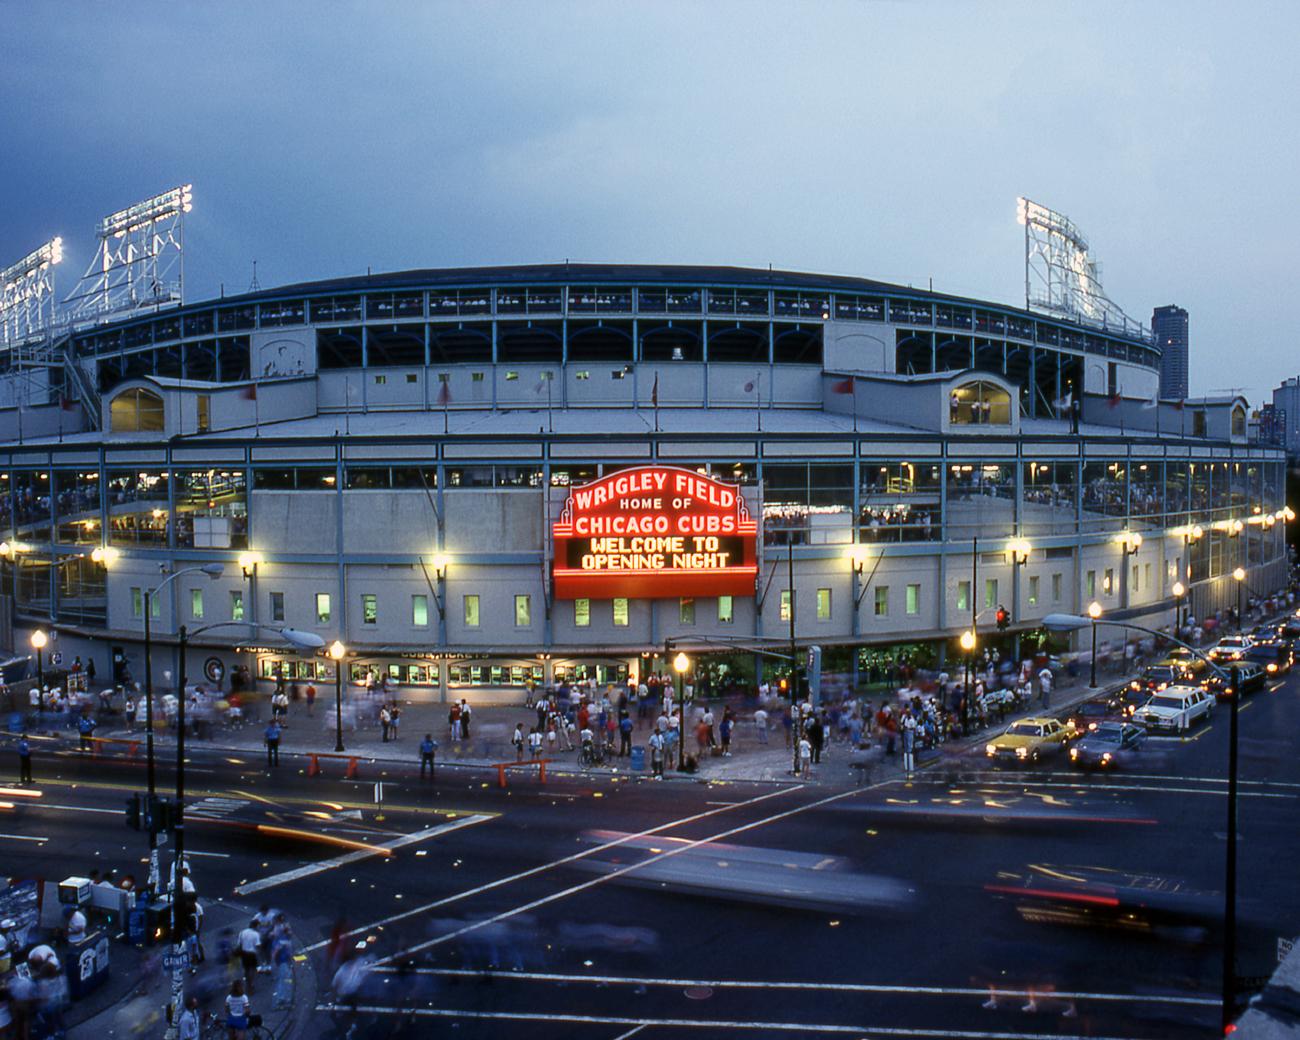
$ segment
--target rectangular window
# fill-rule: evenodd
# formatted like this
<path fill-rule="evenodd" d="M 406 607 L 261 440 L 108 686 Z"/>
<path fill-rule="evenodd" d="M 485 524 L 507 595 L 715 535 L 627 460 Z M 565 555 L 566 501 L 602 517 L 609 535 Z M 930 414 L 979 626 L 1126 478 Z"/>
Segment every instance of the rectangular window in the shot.
<path fill-rule="evenodd" d="M 683 625 L 695 625 L 695 599 L 692 597 L 683 597 L 679 599 L 679 623 Z"/>
<path fill-rule="evenodd" d="M 203 619 L 203 594 L 201 589 L 190 589 L 190 609 L 191 617 L 195 619 Z"/>
<path fill-rule="evenodd" d="M 1096 570 L 1090 570 L 1086 572 L 1085 581 L 1085 587 L 1086 597 L 1090 602 L 1096 598 Z"/>
<path fill-rule="evenodd" d="M 717 603 L 717 619 L 720 624 L 729 624 L 733 622 L 734 616 L 734 602 L 732 596 L 719 596 Z"/>
<path fill-rule="evenodd" d="M 910 616 L 915 616 L 919 615 L 920 609 L 920 584 L 908 584 L 906 587 L 906 614 Z"/>
<path fill-rule="evenodd" d="M 374 594 L 362 594 L 362 618 L 363 624 L 369 625 L 373 625 L 377 624 L 377 596 Z"/>
<path fill-rule="evenodd" d="M 210 407 L 211 399 L 210 395 L 204 394 L 196 395 L 197 419 L 197 432 L 201 433 L 206 432 L 210 429 Z"/>
<path fill-rule="evenodd" d="M 791 589 L 781 590 L 779 613 L 779 620 L 789 622 L 793 615 L 793 597 Z"/>
<path fill-rule="evenodd" d="M 1028 604 L 1031 606 L 1037 606 L 1039 599 L 1039 585 L 1040 581 L 1039 576 L 1030 576 L 1028 583 Z"/>
<path fill-rule="evenodd" d="M 242 590 L 231 590 L 230 595 L 231 614 L 230 616 L 232 621 L 239 622 L 243 621 L 245 616 L 244 611 L 244 603 Z"/>
<path fill-rule="evenodd" d="M 329 624 L 331 617 L 331 604 L 330 595 L 325 593 L 318 593 L 315 597 L 315 605 L 317 621 L 318 625 Z"/>
<path fill-rule="evenodd" d="M 1062 597 L 1062 574 L 1055 572 L 1052 576 L 1052 602 L 1059 603 Z"/>
<path fill-rule="evenodd" d="M 282 622 L 285 620 L 284 597 L 284 592 L 270 592 L 270 604 L 271 618 L 273 621 Z"/>
<path fill-rule="evenodd" d="M 877 585 L 874 591 L 874 612 L 875 616 L 888 616 L 889 587 Z"/>
<path fill-rule="evenodd" d="M 139 587 L 131 587 L 130 591 L 131 597 L 131 613 L 133 618 L 138 619 L 143 618 L 143 606 L 142 589 Z"/>
<path fill-rule="evenodd" d="M 151 620 L 159 620 L 161 616 L 161 600 L 159 596 L 154 595 L 149 598 Z"/>
<path fill-rule="evenodd" d="M 374 380 L 375 384 L 380 385 L 385 385 L 387 381 L 387 375 L 375 375 Z"/>
<path fill-rule="evenodd" d="M 476 628 L 480 626 L 480 607 L 479 596 L 475 594 L 468 594 L 463 597 L 463 614 L 465 627 Z"/>
<path fill-rule="evenodd" d="M 826 621 L 831 619 L 832 611 L 832 590 L 828 588 L 819 588 L 816 592 L 816 616 L 818 621 Z"/>
<path fill-rule="evenodd" d="M 1150 589 L 1151 585 L 1151 564 L 1147 562 L 1144 566 L 1143 583 L 1146 588 Z"/>
<path fill-rule="evenodd" d="M 984 594 L 984 609 L 995 608 L 998 604 L 998 579 L 985 579 Z"/>
<path fill-rule="evenodd" d="M 1103 582 L 1103 592 L 1108 596 L 1112 595 L 1114 590 L 1114 575 L 1113 568 L 1106 568 Z"/>
<path fill-rule="evenodd" d="M 971 592 L 971 583 L 965 579 L 957 583 L 957 598 L 956 609 L 963 611 L 967 611 L 971 609 L 971 604 L 970 600 Z"/>
<path fill-rule="evenodd" d="M 1138 564 L 1131 565 L 1131 592 L 1136 593 L 1140 591 L 1140 585 L 1139 581 L 1140 569 Z"/>
<path fill-rule="evenodd" d="M 406 382 L 409 384 L 414 384 L 418 382 L 418 378 L 417 374 L 413 373 L 406 373 Z"/>
<path fill-rule="evenodd" d="M 612 602 L 612 609 L 613 625 L 616 627 L 627 627 L 629 623 L 629 600 L 626 598 L 615 598 Z"/>
<path fill-rule="evenodd" d="M 515 627 L 529 627 L 531 624 L 531 613 L 530 596 L 526 594 L 519 594 L 514 597 L 515 609 Z"/>
<path fill-rule="evenodd" d="M 579 598 L 574 600 L 574 622 L 576 627 L 588 627 L 590 624 L 590 599 L 586 598 Z"/>
<path fill-rule="evenodd" d="M 427 627 L 429 622 L 428 609 L 428 596 L 425 594 L 414 594 L 412 597 L 412 624 L 416 627 Z"/>

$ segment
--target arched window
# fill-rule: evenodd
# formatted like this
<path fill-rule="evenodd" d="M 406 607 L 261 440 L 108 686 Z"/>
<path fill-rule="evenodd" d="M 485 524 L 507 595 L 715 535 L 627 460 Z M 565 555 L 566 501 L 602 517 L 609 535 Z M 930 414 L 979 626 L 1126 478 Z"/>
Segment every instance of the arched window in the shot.
<path fill-rule="evenodd" d="M 963 384 L 954 388 L 950 395 L 950 423 L 955 425 L 978 424 L 1011 425 L 1011 401 L 1009 393 L 994 383 L 981 380 Z"/>
<path fill-rule="evenodd" d="M 1231 435 L 1234 437 L 1244 437 L 1246 434 L 1246 412 L 1242 407 L 1238 406 L 1233 408 L 1231 415 Z"/>
<path fill-rule="evenodd" d="M 110 408 L 110 428 L 112 432 L 161 432 L 164 428 L 164 407 L 162 398 L 158 394 L 142 389 L 131 389 L 120 394 L 112 400 Z"/>

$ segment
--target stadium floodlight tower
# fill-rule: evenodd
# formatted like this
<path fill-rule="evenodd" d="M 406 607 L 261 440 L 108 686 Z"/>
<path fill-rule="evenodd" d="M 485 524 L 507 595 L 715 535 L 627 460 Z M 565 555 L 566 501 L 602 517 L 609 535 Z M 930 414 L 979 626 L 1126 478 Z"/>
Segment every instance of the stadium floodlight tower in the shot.
<path fill-rule="evenodd" d="M 1088 241 L 1080 229 L 1065 215 L 1022 196 L 1018 198 L 1018 221 L 1025 229 L 1025 287 L 1026 307 L 1117 332 L 1147 338 L 1145 327 L 1127 316 L 1106 294 L 1102 286 L 1100 264 L 1090 255 Z"/>
<path fill-rule="evenodd" d="M 192 186 L 184 184 L 105 217 L 98 228 L 99 243 L 95 257 L 71 295 L 64 302 L 66 320 L 73 324 L 93 321 L 109 315 L 118 316 L 141 310 L 183 303 L 183 272 L 184 216 L 192 209 Z"/>
<path fill-rule="evenodd" d="M 56 237 L 0 272 L 0 345 L 8 347 L 43 335 L 54 324 L 55 304 L 53 267 L 62 261 L 62 239 Z"/>

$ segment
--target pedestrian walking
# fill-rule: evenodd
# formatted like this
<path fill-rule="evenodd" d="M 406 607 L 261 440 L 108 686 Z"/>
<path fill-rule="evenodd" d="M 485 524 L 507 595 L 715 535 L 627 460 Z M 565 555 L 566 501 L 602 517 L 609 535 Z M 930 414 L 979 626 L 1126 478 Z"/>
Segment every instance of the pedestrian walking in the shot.
<path fill-rule="evenodd" d="M 314 704 L 317 696 L 317 692 L 314 684 L 309 683 L 306 688 L 305 693 L 307 705 L 307 712 L 309 716 L 314 715 Z"/>
<path fill-rule="evenodd" d="M 449 710 L 449 736 L 452 742 L 459 742 L 461 735 L 461 704 L 454 701 Z"/>
<path fill-rule="evenodd" d="M 1050 667 L 1044 667 L 1039 673 L 1041 707 L 1047 711 L 1050 707 L 1051 696 L 1054 684 L 1054 677 Z"/>
<path fill-rule="evenodd" d="M 19 760 L 19 783 L 33 783 L 30 744 L 27 736 L 24 732 L 20 737 L 17 744 L 17 752 Z"/>
<path fill-rule="evenodd" d="M 731 752 L 730 748 L 732 732 L 734 727 L 734 720 L 730 708 L 727 708 L 721 721 L 719 729 L 721 741 L 721 749 L 724 757 L 731 757 Z"/>
<path fill-rule="evenodd" d="M 94 730 L 96 726 L 95 720 L 91 717 L 87 711 L 78 718 L 79 748 L 80 752 L 90 751 L 93 747 L 92 740 Z"/>
<path fill-rule="evenodd" d="M 243 984 L 251 995 L 259 964 L 259 952 L 261 944 L 261 936 L 255 921 L 251 921 L 239 932 L 236 942 L 236 946 L 243 974 Z"/>
<path fill-rule="evenodd" d="M 541 733 L 537 727 L 531 727 L 528 737 L 528 744 L 531 758 L 536 761 L 541 755 L 541 751 L 543 739 Z"/>
<path fill-rule="evenodd" d="M 624 710 L 620 714 L 618 725 L 620 738 L 619 757 L 630 756 L 631 752 L 634 723 L 628 712 Z"/>
<path fill-rule="evenodd" d="M 900 724 L 903 759 L 903 768 L 906 774 L 910 775 L 914 769 L 914 755 L 917 731 L 917 721 L 911 711 L 904 713 Z"/>
<path fill-rule="evenodd" d="M 466 740 L 470 739 L 471 732 L 470 727 L 472 710 L 465 699 L 462 699 L 460 716 L 462 736 Z"/>
<path fill-rule="evenodd" d="M 431 733 L 427 733 L 419 746 L 420 756 L 420 779 L 424 780 L 427 767 L 430 781 L 435 780 L 435 754 L 438 744 L 432 737 Z"/>
<path fill-rule="evenodd" d="M 810 777 L 813 751 L 812 744 L 806 736 L 800 738 L 798 748 L 800 767 L 800 775 L 806 779 Z"/>
<path fill-rule="evenodd" d="M 134 700 L 127 694 L 124 703 L 123 712 L 128 732 L 134 732 L 136 717 L 136 705 Z"/>
<path fill-rule="evenodd" d="M 381 741 L 386 742 L 390 741 L 391 721 L 391 713 L 387 705 L 381 707 L 378 716 L 382 731 Z"/>
<path fill-rule="evenodd" d="M 758 741 L 762 745 L 768 745 L 768 712 L 761 707 L 754 712 L 753 718 Z"/>
<path fill-rule="evenodd" d="M 663 780 L 665 745 L 665 740 L 662 732 L 656 731 L 651 734 L 648 743 L 650 752 L 652 771 L 652 778 L 656 780 Z"/>
<path fill-rule="evenodd" d="M 525 739 L 522 728 L 522 724 L 517 723 L 511 741 L 516 751 L 516 762 L 523 762 L 523 756 Z"/>
<path fill-rule="evenodd" d="M 266 729 L 264 736 L 267 752 L 268 769 L 279 765 L 279 746 L 282 730 L 278 722 L 273 719 Z"/>

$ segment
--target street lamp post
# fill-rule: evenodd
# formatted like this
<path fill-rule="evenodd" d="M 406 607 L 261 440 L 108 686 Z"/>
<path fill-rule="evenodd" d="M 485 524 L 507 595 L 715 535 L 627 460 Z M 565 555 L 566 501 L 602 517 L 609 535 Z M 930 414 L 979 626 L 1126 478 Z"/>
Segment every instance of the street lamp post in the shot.
<path fill-rule="evenodd" d="M 971 671 L 972 655 L 976 645 L 976 633 L 971 629 L 962 632 L 960 639 L 960 645 L 964 654 L 965 673 L 964 678 L 964 692 L 962 710 L 962 719 L 963 735 L 967 732 L 969 725 L 969 704 L 971 680 Z"/>
<path fill-rule="evenodd" d="M 1091 621 L 1091 634 L 1090 689 L 1095 689 L 1097 685 L 1096 663 L 1097 659 L 1097 621 L 1103 612 L 1099 602 L 1095 601 L 1088 606 L 1088 614 Z"/>
<path fill-rule="evenodd" d="M 30 642 L 36 653 L 36 658 L 38 677 L 38 689 L 43 692 L 44 688 L 43 665 L 43 651 L 48 643 L 48 637 L 43 630 L 38 629 L 30 636 Z"/>
<path fill-rule="evenodd" d="M 690 660 L 684 652 L 679 652 L 674 658 L 672 663 L 677 679 L 677 698 L 681 715 L 681 720 L 678 730 L 679 757 L 678 770 L 683 771 L 685 767 L 684 762 L 684 749 L 687 718 L 684 697 L 684 676 L 690 666 Z"/>
<path fill-rule="evenodd" d="M 1180 581 L 1175 581 L 1171 590 L 1175 598 L 1175 625 L 1177 633 L 1181 633 L 1184 623 L 1183 612 L 1184 614 L 1184 600 L 1187 590 L 1185 585 Z"/>
<path fill-rule="evenodd" d="M 341 714 L 342 670 L 347 648 L 337 639 L 329 648 L 329 655 L 335 661 L 336 683 L 336 742 L 335 753 L 342 753 L 345 749 L 343 741 Z"/>
<path fill-rule="evenodd" d="M 179 1031 L 179 1022 L 184 1003 L 185 954 L 186 950 L 185 919 L 181 906 L 184 895 L 184 834 L 186 663 L 189 638 L 220 627 L 243 626 L 244 622 L 217 622 L 189 632 L 184 624 L 178 628 L 178 637 L 180 658 L 177 715 L 177 743 L 175 801 L 173 813 L 174 854 L 171 887 L 172 968 L 171 987 L 171 1010 L 168 1036 L 175 1037 Z M 292 647 L 302 650 L 316 650 L 323 646 L 323 639 L 316 634 L 283 627 L 269 629 L 279 633 Z"/>
<path fill-rule="evenodd" d="M 163 588 L 180 576 L 192 573 L 203 573 L 214 581 L 224 574 L 224 566 L 218 562 L 185 568 L 169 574 L 153 588 L 145 589 L 143 595 L 145 675 L 146 754 L 146 770 L 148 815 L 151 820 L 156 791 L 151 656 L 151 617 L 153 600 Z M 148 828 L 150 853 L 150 861 L 147 888 L 151 895 L 159 890 L 157 832 L 151 822 Z"/>
<path fill-rule="evenodd" d="M 1245 623 L 1245 619 L 1243 611 L 1243 594 L 1245 585 L 1246 571 L 1239 566 L 1234 569 L 1233 574 L 1237 587 L 1237 619 L 1239 631 L 1244 631 Z"/>

